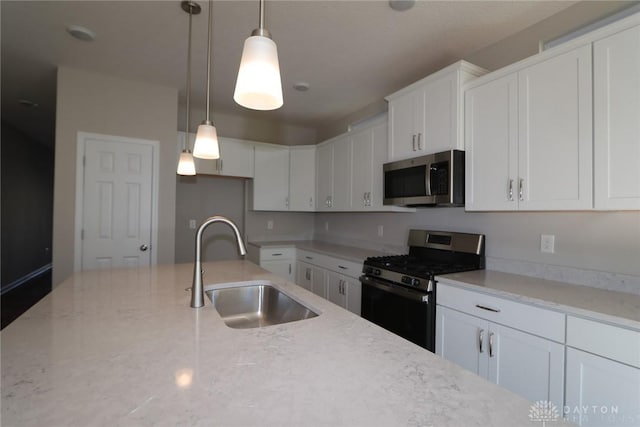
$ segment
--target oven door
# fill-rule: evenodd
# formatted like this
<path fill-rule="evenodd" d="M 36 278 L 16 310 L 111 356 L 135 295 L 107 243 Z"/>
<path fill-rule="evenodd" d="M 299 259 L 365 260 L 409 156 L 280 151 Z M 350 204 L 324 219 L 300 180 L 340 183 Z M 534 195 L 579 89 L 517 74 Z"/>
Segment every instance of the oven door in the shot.
<path fill-rule="evenodd" d="M 365 275 L 360 278 L 362 285 L 362 304 L 361 309 L 362 317 L 430 351 L 435 353 L 435 293 L 428 294 L 396 285 L 392 283 Z"/>

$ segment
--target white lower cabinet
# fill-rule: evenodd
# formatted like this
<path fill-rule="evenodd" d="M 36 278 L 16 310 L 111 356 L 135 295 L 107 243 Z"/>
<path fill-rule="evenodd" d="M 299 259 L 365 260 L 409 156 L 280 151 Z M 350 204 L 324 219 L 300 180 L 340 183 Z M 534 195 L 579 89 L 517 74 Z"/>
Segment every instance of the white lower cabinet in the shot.
<path fill-rule="evenodd" d="M 552 402 L 558 409 L 562 407 L 563 393 L 564 346 L 558 343 L 441 306 L 437 306 L 436 353 L 441 356 L 467 369 L 532 401 L 544 400 Z"/>
<path fill-rule="evenodd" d="M 333 272 L 327 270 L 326 274 L 327 292 L 327 299 L 344 308 L 356 314 L 360 315 L 361 311 L 361 284 L 359 280 Z"/>
<path fill-rule="evenodd" d="M 436 331 L 436 354 L 465 368 L 532 401 L 550 401 L 560 410 L 564 402 L 564 352 L 565 314 L 447 285 L 441 281 L 437 284 Z"/>
<path fill-rule="evenodd" d="M 306 262 L 297 261 L 296 266 L 296 284 L 297 284 L 314 293 L 324 298 L 327 298 L 327 287 L 325 277 L 325 270 L 321 268 Z"/>
<path fill-rule="evenodd" d="M 602 357 L 568 347 L 567 352 L 566 402 L 564 410 L 565 418 L 581 426 L 640 426 L 640 369 Z"/>
<path fill-rule="evenodd" d="M 291 247 L 271 247 L 259 248 L 251 244 L 247 248 L 247 256 L 249 260 L 259 265 L 266 270 L 282 277 L 292 282 L 295 282 L 296 276 L 296 272 L 295 268 L 296 262 L 296 249 Z"/>
<path fill-rule="evenodd" d="M 565 394 L 566 400 L 564 411 L 567 419 L 582 426 L 640 426 L 640 331 L 616 326 L 589 319 L 567 316 L 567 360 Z"/>
<path fill-rule="evenodd" d="M 297 250 L 297 284 L 330 301 L 358 315 L 361 315 L 361 283 L 357 277 L 363 268 L 360 264 L 305 250 Z"/>

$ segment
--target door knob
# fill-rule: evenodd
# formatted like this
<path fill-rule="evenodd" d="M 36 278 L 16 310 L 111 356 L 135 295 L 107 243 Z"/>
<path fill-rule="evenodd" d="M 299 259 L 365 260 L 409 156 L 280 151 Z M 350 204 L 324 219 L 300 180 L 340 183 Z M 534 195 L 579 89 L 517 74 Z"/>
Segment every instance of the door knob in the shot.
<path fill-rule="evenodd" d="M 139 249 L 144 252 L 145 251 L 147 251 L 148 247 L 146 244 L 142 244 Z"/>

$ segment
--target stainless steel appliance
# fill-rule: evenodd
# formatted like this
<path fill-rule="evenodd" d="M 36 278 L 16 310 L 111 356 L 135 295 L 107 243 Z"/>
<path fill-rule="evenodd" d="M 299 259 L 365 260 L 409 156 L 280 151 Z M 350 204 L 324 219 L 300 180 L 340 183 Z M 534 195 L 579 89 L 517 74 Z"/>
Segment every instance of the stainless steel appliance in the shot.
<path fill-rule="evenodd" d="M 485 245 L 485 235 L 422 230 L 410 230 L 408 242 L 409 254 L 366 258 L 363 267 L 363 274 L 360 278 L 362 285 L 362 317 L 431 351 L 435 352 L 435 343 L 436 275 L 480 269 L 484 269 L 485 261 L 484 249 Z"/>
<path fill-rule="evenodd" d="M 419 157 L 383 164 L 384 182 L 384 204 L 402 206 L 432 206 L 436 205 L 453 206 L 464 206 L 464 152 L 457 149 Z"/>

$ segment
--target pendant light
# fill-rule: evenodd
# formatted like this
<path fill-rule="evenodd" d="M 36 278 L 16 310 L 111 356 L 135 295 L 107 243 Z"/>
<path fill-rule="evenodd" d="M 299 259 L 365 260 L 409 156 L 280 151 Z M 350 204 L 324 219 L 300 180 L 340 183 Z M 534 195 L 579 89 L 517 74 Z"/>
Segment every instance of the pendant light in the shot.
<path fill-rule="evenodd" d="M 193 155 L 196 157 L 206 159 L 216 159 L 220 158 L 217 132 L 215 127 L 210 119 L 210 86 L 211 64 L 211 49 L 212 27 L 212 0 L 209 0 L 208 37 L 207 68 L 207 80 L 206 103 L 206 118 L 199 126 L 197 132 Z"/>
<path fill-rule="evenodd" d="M 260 0 L 259 13 L 259 27 L 252 32 L 250 37 L 246 39 L 244 46 L 233 99 L 240 105 L 255 110 L 273 110 L 279 108 L 283 105 L 283 99 L 277 47 L 268 30 L 264 28 L 264 0 Z"/>
<path fill-rule="evenodd" d="M 190 100 L 191 84 L 191 51 L 192 17 L 193 14 L 199 14 L 201 10 L 200 6 L 196 3 L 191 1 L 182 1 L 181 4 L 182 9 L 189 14 L 187 62 L 187 75 L 186 98 L 186 123 L 185 140 L 183 144 L 183 149 L 180 155 L 177 171 L 177 175 L 191 176 L 196 175 L 195 165 L 193 156 L 189 147 Z"/>

